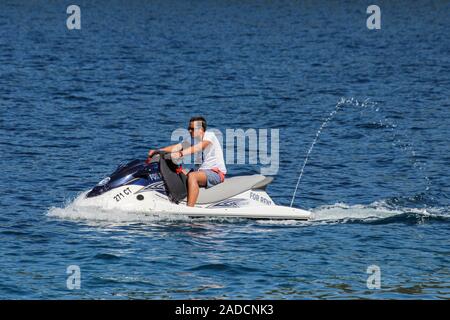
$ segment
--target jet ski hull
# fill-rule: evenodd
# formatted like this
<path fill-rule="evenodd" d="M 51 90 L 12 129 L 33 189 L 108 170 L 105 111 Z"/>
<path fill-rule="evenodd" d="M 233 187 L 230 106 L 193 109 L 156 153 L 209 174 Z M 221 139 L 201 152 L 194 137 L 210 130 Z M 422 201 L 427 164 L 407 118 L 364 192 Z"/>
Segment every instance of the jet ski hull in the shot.
<path fill-rule="evenodd" d="M 147 215 L 152 215 L 157 216 L 161 215 L 168 216 L 226 218 L 274 219 L 293 220 L 307 220 L 311 218 L 311 212 L 305 210 L 283 206 L 276 205 L 267 193 L 263 190 L 248 190 L 233 197 L 212 203 L 201 204 L 194 207 L 187 207 L 185 200 L 177 204 L 169 201 L 168 197 L 160 190 L 150 189 L 146 189 L 136 185 L 127 185 L 109 191 L 98 196 L 89 198 L 82 194 L 76 202 L 78 206 L 98 207 L 107 210 L 119 210 L 137 212 Z"/>
<path fill-rule="evenodd" d="M 98 207 L 107 210 L 116 210 L 138 212 L 148 215 L 163 215 L 197 217 L 272 219 L 284 219 L 307 220 L 311 217 L 311 213 L 305 210 L 276 205 L 265 190 L 267 185 L 274 179 L 260 175 L 237 176 L 228 178 L 222 183 L 208 189 L 200 188 L 199 196 L 195 207 L 188 207 L 186 203 L 185 180 L 173 171 L 172 162 L 167 167 L 164 156 L 149 163 L 138 160 L 134 160 L 126 164 L 120 165 L 110 176 L 105 178 L 96 186 L 86 193 L 81 195 L 76 201 L 78 206 Z"/>

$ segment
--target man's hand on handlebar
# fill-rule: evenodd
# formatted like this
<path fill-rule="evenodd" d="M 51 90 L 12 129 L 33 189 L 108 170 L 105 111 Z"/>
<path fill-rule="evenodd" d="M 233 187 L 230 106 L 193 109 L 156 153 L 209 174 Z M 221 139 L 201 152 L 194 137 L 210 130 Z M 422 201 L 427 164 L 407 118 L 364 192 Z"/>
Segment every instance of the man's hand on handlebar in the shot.
<path fill-rule="evenodd" d="M 156 150 L 155 150 L 151 149 L 148 153 L 148 158 L 150 158 L 158 151 Z"/>
<path fill-rule="evenodd" d="M 158 151 L 159 150 L 155 150 L 151 149 L 148 153 L 148 157 L 147 158 L 146 163 L 150 163 L 152 156 L 156 154 Z"/>

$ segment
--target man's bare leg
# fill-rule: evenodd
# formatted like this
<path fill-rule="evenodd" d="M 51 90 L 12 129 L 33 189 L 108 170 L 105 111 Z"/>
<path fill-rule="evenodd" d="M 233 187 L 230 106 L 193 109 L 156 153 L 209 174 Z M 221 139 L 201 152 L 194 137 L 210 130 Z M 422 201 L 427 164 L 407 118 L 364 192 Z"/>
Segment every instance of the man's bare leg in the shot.
<path fill-rule="evenodd" d="M 207 177 L 205 172 L 199 171 L 189 172 L 187 181 L 188 187 L 188 197 L 187 206 L 194 207 L 197 200 L 199 193 L 199 187 L 207 186 L 206 185 L 207 181 Z"/>

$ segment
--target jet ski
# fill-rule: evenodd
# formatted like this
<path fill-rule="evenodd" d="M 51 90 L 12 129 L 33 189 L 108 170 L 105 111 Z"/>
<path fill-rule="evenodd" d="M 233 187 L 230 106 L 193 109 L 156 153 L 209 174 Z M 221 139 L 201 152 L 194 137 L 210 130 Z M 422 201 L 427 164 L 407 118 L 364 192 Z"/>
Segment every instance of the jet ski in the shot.
<path fill-rule="evenodd" d="M 121 165 L 110 175 L 102 180 L 88 192 L 81 195 L 77 202 L 80 206 L 100 207 L 106 210 L 112 210 L 117 209 L 126 211 L 141 212 L 147 215 L 161 216 L 162 215 L 196 217 L 225 218 L 278 219 L 301 220 L 307 220 L 311 218 L 311 212 L 304 210 L 275 204 L 266 191 L 267 186 L 272 182 L 273 178 L 257 174 L 251 175 L 227 177 L 224 182 L 209 188 L 200 188 L 199 196 L 195 207 L 186 206 L 187 187 L 185 174 L 181 173 L 180 166 L 174 163 L 166 153 L 160 151 L 147 161 L 137 159 Z"/>

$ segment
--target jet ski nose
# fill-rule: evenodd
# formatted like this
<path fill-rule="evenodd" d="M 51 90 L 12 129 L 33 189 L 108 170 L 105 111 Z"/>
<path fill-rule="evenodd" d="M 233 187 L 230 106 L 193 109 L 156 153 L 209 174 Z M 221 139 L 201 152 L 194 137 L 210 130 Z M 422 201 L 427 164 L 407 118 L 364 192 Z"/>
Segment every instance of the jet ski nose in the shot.
<path fill-rule="evenodd" d="M 137 178 L 142 178 L 146 179 L 152 171 L 156 170 L 153 162 L 146 164 L 145 161 L 139 160 L 134 160 L 126 164 L 119 165 L 113 173 L 109 176 L 101 181 L 93 188 L 86 195 L 87 198 L 95 197 L 100 195 L 110 190 L 124 185 L 132 181 Z"/>
<path fill-rule="evenodd" d="M 87 199 L 88 198 L 98 196 L 105 192 L 106 191 L 104 187 L 105 186 L 96 186 L 90 191 L 86 194 Z"/>

